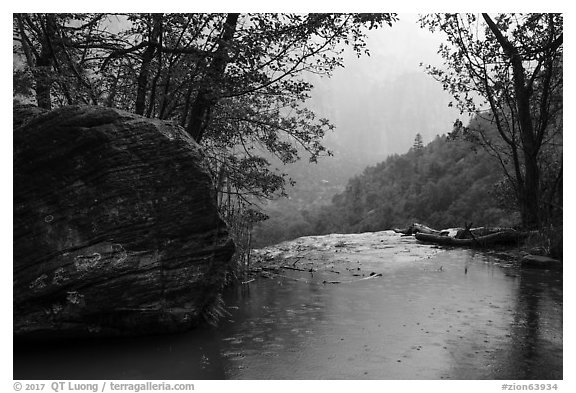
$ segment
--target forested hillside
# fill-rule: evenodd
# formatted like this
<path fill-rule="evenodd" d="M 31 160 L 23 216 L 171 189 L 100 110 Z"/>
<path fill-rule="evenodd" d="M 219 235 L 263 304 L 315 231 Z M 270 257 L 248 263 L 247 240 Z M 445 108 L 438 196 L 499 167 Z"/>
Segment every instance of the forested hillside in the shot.
<path fill-rule="evenodd" d="M 439 228 L 463 226 L 465 222 L 472 222 L 476 225 L 507 226 L 516 224 L 517 217 L 500 207 L 496 192 L 501 173 L 496 161 L 482 150 L 474 149 L 471 143 L 460 140 L 448 140 L 446 136 L 439 136 L 426 146 L 422 146 L 421 139 L 417 136 L 413 146 L 406 154 L 389 156 L 385 161 L 365 169 L 362 174 L 350 179 L 344 191 L 334 196 L 330 205 L 299 210 L 293 208 L 256 227 L 254 233 L 256 244 L 268 244 L 304 235 L 372 231 L 390 229 L 396 226 L 404 226 L 415 221 Z"/>

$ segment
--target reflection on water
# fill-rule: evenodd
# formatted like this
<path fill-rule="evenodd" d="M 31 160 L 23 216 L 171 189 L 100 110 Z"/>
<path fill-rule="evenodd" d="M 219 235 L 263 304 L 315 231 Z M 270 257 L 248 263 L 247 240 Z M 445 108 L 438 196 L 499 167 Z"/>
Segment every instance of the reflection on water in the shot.
<path fill-rule="evenodd" d="M 230 315 L 218 329 L 197 330 L 183 335 L 67 345 L 15 345 L 14 378 L 19 379 L 270 379 L 562 379 L 562 273 L 549 271 L 520 270 L 468 250 L 441 251 L 432 258 L 399 264 L 377 259 L 364 269 L 382 273 L 382 277 L 364 280 L 346 271 L 337 276 L 333 273 L 283 272 L 283 277 L 263 278 L 227 292 L 227 303 Z M 341 284 L 324 284 L 337 279 Z"/>

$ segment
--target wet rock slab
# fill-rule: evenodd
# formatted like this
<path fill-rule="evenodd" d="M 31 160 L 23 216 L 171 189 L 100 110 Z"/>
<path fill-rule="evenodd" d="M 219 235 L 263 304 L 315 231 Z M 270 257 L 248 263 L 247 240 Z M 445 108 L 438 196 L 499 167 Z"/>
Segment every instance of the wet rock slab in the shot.
<path fill-rule="evenodd" d="M 541 269 L 548 269 L 561 270 L 563 266 L 562 261 L 552 258 L 544 256 L 537 255 L 533 255 L 529 254 L 522 257 L 520 261 L 523 267 Z"/>
<path fill-rule="evenodd" d="M 442 250 L 436 246 L 418 243 L 411 237 L 403 237 L 391 231 L 381 231 L 356 234 L 333 234 L 322 236 L 313 236 L 303 237 L 254 251 L 251 262 L 250 269 L 251 273 L 268 272 L 276 272 L 290 270 L 295 270 L 313 273 L 326 273 L 339 274 L 361 278 L 381 274 L 383 265 L 389 266 L 431 258 Z"/>

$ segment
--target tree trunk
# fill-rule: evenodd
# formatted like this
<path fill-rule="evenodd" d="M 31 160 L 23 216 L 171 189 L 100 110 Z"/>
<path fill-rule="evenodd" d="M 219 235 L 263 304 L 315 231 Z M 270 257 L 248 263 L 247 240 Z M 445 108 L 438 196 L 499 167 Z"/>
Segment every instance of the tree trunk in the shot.
<path fill-rule="evenodd" d="M 534 229 L 540 227 L 540 216 L 539 212 L 540 206 L 539 173 L 539 169 L 536 157 L 528 157 L 525 158 L 525 168 L 526 172 L 525 179 L 525 197 L 523 207 L 522 218 L 523 226 L 529 229 Z"/>
<path fill-rule="evenodd" d="M 524 155 L 524 168 L 525 166 L 524 185 L 518 189 L 524 194 L 519 198 L 523 226 L 527 228 L 536 228 L 540 226 L 539 213 L 539 169 L 537 160 L 539 149 L 539 145 L 537 142 L 530 109 L 530 96 L 531 94 L 526 82 L 525 71 L 522 62 L 522 58 L 519 52 L 501 32 L 498 27 L 487 14 L 483 14 L 483 17 L 502 48 L 510 60 L 513 72 L 513 79 L 516 105 L 518 114 L 518 121 L 520 129 L 522 148 Z"/>
<path fill-rule="evenodd" d="M 214 54 L 214 57 L 203 78 L 200 84 L 200 88 L 194 101 L 190 113 L 190 119 L 186 131 L 200 144 L 210 120 L 211 111 L 218 101 L 218 94 L 214 91 L 215 84 L 220 82 L 224 78 L 225 69 L 229 59 L 227 51 L 233 38 L 235 32 L 239 14 L 235 13 L 229 13 L 224 24 L 222 37 Z"/>
<path fill-rule="evenodd" d="M 146 104 L 146 100 L 148 81 L 150 71 L 151 63 L 156 53 L 156 46 L 158 42 L 161 31 L 162 14 L 152 14 L 153 25 L 149 37 L 149 44 L 146 48 L 142 56 L 142 65 L 137 80 L 137 92 L 135 104 L 135 114 L 144 115 Z"/>
<path fill-rule="evenodd" d="M 37 64 L 33 72 L 35 84 L 35 91 L 37 104 L 39 108 L 50 110 L 52 109 L 51 98 L 51 86 L 52 84 L 50 74 L 50 62 L 47 62 L 46 65 L 40 65 L 44 63 L 43 59 L 38 59 Z"/>
<path fill-rule="evenodd" d="M 522 206 L 522 222 L 524 227 L 531 229 L 538 228 L 540 223 L 539 218 L 539 199 L 540 194 L 538 156 L 539 148 L 534 131 L 532 116 L 530 109 L 530 94 L 526 85 L 524 74 L 524 70 L 520 56 L 516 49 L 511 57 L 513 66 L 514 82 L 514 89 L 516 96 L 516 102 L 518 113 L 523 153 L 525 171 L 524 180 L 524 202 Z"/>

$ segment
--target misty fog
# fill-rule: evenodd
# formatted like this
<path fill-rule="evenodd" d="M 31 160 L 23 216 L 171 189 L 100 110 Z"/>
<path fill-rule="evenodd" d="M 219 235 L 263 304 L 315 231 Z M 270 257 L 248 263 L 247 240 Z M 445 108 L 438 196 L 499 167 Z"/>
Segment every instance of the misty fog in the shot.
<path fill-rule="evenodd" d="M 308 105 L 318 116 L 327 118 L 336 128 L 324 138 L 324 144 L 335 156 L 320 158 L 317 164 L 309 165 L 305 154 L 300 162 L 280 168 L 296 181 L 296 186 L 287 190 L 293 205 L 329 203 L 332 196 L 343 189 L 349 178 L 362 172 L 366 166 L 373 165 L 386 159 L 388 155 L 405 153 L 412 146 L 416 134 L 420 133 L 425 144 L 431 141 L 434 137 L 451 131 L 454 121 L 458 118 L 464 118 L 456 108 L 448 106 L 452 98 L 443 89 L 441 84 L 424 72 L 424 65 L 441 65 L 437 50 L 444 37 L 419 27 L 418 14 L 399 14 L 399 21 L 391 28 L 368 30 L 367 46 L 371 54 L 358 57 L 349 47 L 344 54 L 344 67 L 337 69 L 330 78 L 311 75 L 305 77 L 315 85 Z M 284 197 L 267 204 L 269 208 L 284 208 L 289 203 Z"/>
<path fill-rule="evenodd" d="M 426 74 L 420 64 L 439 64 L 439 57 L 436 52 L 443 37 L 418 27 L 417 14 L 400 14 L 400 20 L 390 29 L 378 29 L 369 32 L 368 47 L 371 55 L 358 58 L 348 50 L 344 63 L 345 67 L 337 70 L 331 78 L 317 78 L 310 105 L 322 116 L 329 118 L 336 126 L 334 134 L 326 138 L 327 145 L 341 154 L 345 145 L 346 153 L 363 161 L 367 164 L 378 162 L 395 153 L 404 153 L 410 148 L 417 133 L 421 134 L 425 143 L 450 130 L 455 119 L 461 116 L 457 110 L 448 106 L 450 95 L 442 90 L 442 85 Z"/>

